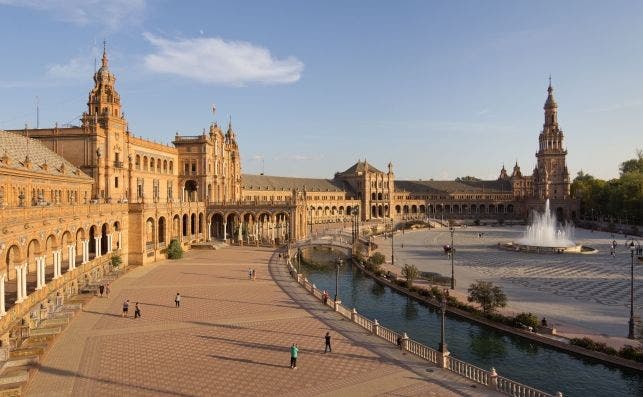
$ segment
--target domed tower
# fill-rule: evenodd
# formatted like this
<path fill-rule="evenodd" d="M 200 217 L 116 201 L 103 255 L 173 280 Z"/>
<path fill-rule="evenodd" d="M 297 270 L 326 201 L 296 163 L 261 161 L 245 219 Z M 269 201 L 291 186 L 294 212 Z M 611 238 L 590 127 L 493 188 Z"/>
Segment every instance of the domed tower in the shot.
<path fill-rule="evenodd" d="M 537 162 L 536 168 L 534 171 L 534 193 L 537 198 L 542 199 L 548 199 L 564 200 L 569 199 L 570 191 L 570 182 L 566 164 L 566 156 L 567 152 L 563 145 L 563 132 L 558 123 L 558 107 L 553 94 L 553 89 L 550 78 L 548 89 L 548 95 L 544 107 L 544 114 L 545 118 L 542 131 L 539 136 L 539 149 L 536 154 Z"/>
<path fill-rule="evenodd" d="M 124 162 L 127 156 L 127 142 L 123 137 L 126 132 L 127 124 L 121 110 L 120 96 L 115 89 L 116 78 L 109 69 L 108 59 L 105 42 L 100 68 L 93 74 L 94 86 L 90 91 L 88 96 L 87 111 L 81 116 L 82 127 L 89 136 L 91 147 L 88 168 L 96 181 L 94 194 L 94 198 L 117 199 L 125 198 L 126 187 Z"/>

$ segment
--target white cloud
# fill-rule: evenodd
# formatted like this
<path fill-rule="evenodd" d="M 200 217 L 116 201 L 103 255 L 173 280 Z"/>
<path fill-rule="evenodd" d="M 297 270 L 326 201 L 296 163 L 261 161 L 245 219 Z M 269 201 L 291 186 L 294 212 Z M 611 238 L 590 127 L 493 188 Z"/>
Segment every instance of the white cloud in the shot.
<path fill-rule="evenodd" d="M 137 23 L 142 19 L 146 6 L 146 0 L 0 0 L 0 5 L 4 5 L 29 8 L 50 13 L 57 19 L 66 22 L 70 22 L 79 25 L 86 25 L 90 23 L 96 23 L 104 26 L 113 31 L 124 24 Z"/>
<path fill-rule="evenodd" d="M 205 83 L 241 86 L 251 83 L 274 84 L 284 84 L 293 83 L 299 80 L 304 67 L 303 63 L 293 56 L 280 59 L 275 58 L 268 49 L 244 41 L 226 41 L 217 37 L 210 38 L 206 37 L 172 40 L 159 37 L 149 33 L 144 33 L 144 37 L 156 48 L 156 52 L 145 56 L 145 67 L 155 72 L 179 75 Z"/>
<path fill-rule="evenodd" d="M 88 54 L 74 57 L 70 59 L 65 63 L 59 64 L 51 64 L 47 66 L 46 74 L 48 78 L 71 80 L 87 80 L 93 74 L 94 62 L 96 59 L 100 60 L 101 53 L 98 47 L 92 47 Z"/>

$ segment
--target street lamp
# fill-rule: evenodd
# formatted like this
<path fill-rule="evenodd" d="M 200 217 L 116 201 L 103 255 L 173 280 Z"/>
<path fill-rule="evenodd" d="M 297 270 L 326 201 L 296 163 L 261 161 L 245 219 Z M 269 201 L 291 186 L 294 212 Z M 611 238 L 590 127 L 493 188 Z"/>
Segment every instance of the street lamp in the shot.
<path fill-rule="evenodd" d="M 356 240 L 358 240 L 359 236 L 359 217 L 358 219 L 359 213 L 359 207 L 358 205 L 352 208 L 353 236 L 353 244 L 354 246 Z"/>
<path fill-rule="evenodd" d="M 394 223 L 392 219 L 391 222 L 391 262 L 392 266 L 395 266 L 394 259 Z"/>
<path fill-rule="evenodd" d="M 449 230 L 450 230 L 451 236 L 451 245 L 450 249 L 451 263 L 451 287 L 452 291 L 455 287 L 454 268 L 454 256 L 455 252 L 454 243 L 454 233 L 455 229 L 452 225 Z"/>
<path fill-rule="evenodd" d="M 338 258 L 336 262 L 336 287 L 334 299 L 336 301 L 338 300 L 339 292 L 338 294 L 339 275 L 339 270 L 341 267 L 343 263 L 343 260 L 340 258 Z"/>
<path fill-rule="evenodd" d="M 447 345 L 445 339 L 445 316 L 447 304 L 446 297 L 447 292 L 446 288 L 443 292 L 443 295 L 441 305 L 441 341 L 439 345 L 439 351 L 440 353 L 444 353 L 448 352 L 447 347 Z"/>
<path fill-rule="evenodd" d="M 636 239 L 631 239 L 626 242 L 626 246 L 630 248 L 631 254 L 631 266 L 630 305 L 630 313 L 629 326 L 628 339 L 635 339 L 635 334 L 634 330 L 635 326 L 634 319 L 634 260 L 635 254 L 640 256 L 641 249 L 639 241 Z"/>

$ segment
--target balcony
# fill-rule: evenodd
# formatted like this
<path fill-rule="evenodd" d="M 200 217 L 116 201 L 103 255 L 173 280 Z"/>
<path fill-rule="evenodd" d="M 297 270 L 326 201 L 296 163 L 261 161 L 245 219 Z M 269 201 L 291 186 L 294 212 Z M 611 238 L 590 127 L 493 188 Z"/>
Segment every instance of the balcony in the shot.
<path fill-rule="evenodd" d="M 123 162 L 121 161 L 114 161 L 114 168 L 123 168 Z"/>

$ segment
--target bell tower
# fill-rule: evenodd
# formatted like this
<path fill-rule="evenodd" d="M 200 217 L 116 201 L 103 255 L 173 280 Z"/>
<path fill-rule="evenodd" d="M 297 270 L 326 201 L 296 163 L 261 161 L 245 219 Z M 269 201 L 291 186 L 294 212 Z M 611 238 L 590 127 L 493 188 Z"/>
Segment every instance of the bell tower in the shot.
<path fill-rule="evenodd" d="M 570 186 L 569 173 L 566 164 L 566 157 L 567 151 L 563 146 L 563 132 L 558 123 L 558 107 L 553 94 L 554 89 L 551 84 L 551 77 L 549 78 L 548 95 L 544 107 L 544 114 L 545 118 L 542 131 L 539 136 L 539 149 L 536 155 L 537 161 L 537 165 L 534 171 L 534 192 L 536 197 L 540 199 L 568 199 L 570 194 Z"/>
<path fill-rule="evenodd" d="M 96 182 L 93 194 L 94 198 L 108 200 L 126 198 L 126 179 L 124 163 L 127 159 L 127 141 L 124 137 L 127 127 L 127 123 L 122 113 L 121 108 L 120 96 L 115 89 L 116 78 L 110 70 L 105 41 L 100 67 L 93 76 L 94 84 L 88 95 L 87 110 L 81 118 L 83 130 L 88 134 L 91 142 L 91 150 L 87 154 L 87 166 Z"/>

